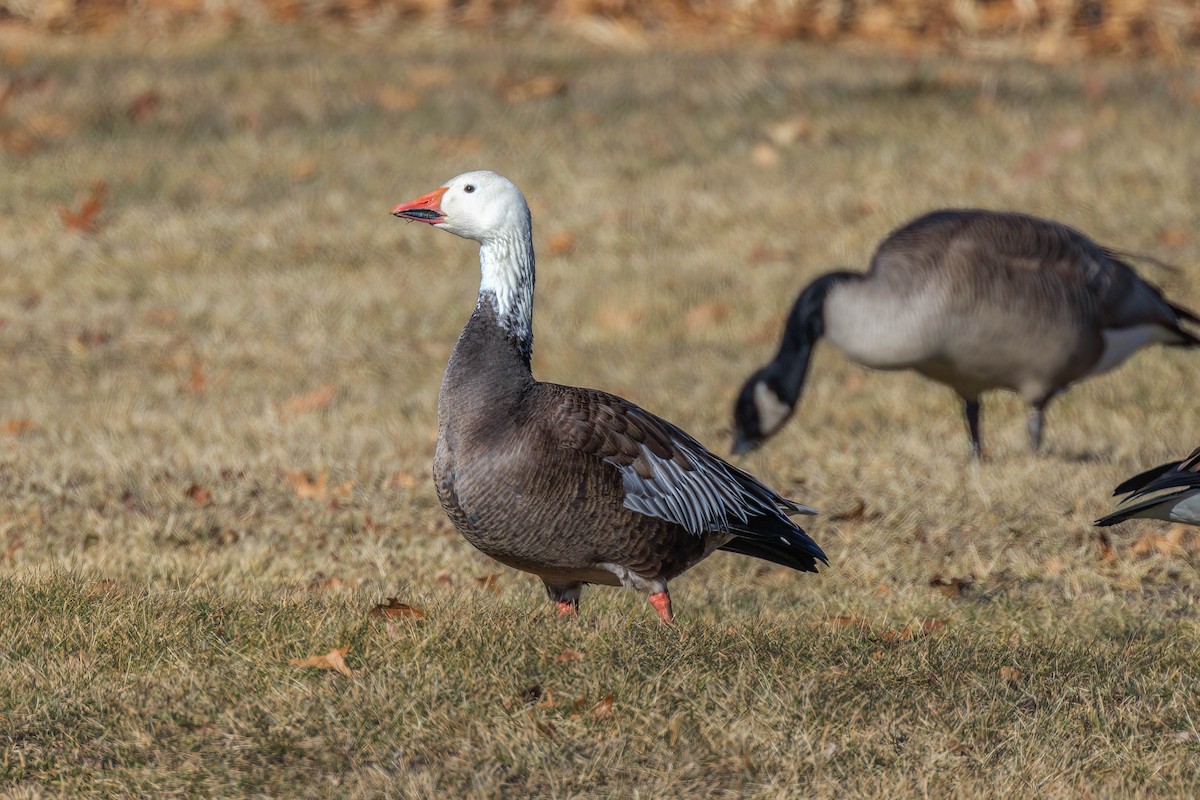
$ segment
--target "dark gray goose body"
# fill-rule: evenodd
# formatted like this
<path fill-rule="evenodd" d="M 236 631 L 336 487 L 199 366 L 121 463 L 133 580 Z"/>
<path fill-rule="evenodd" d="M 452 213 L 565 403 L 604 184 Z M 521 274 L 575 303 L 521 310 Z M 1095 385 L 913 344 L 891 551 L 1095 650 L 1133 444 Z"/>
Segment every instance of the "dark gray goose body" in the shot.
<path fill-rule="evenodd" d="M 493 172 L 473 172 L 457 177 L 440 190 L 393 209 L 395 215 L 427 222 L 481 242 L 482 281 L 477 306 L 458 340 L 446 370 L 439 399 L 439 436 L 433 471 L 439 499 L 458 530 L 476 548 L 500 562 L 540 577 L 564 614 L 575 610 L 584 583 L 618 585 L 647 591 L 664 622 L 672 620 L 667 582 L 718 549 L 755 556 L 800 570 L 814 571 L 825 554 L 787 515 L 813 511 L 782 498 L 752 476 L 722 461 L 678 428 L 614 394 L 535 381 L 530 370 L 533 257 L 528 209 L 516 186 Z"/>
<path fill-rule="evenodd" d="M 1114 496 L 1127 494 L 1118 510 L 1096 521 L 1097 526 L 1109 526 L 1134 518 L 1156 519 L 1191 525 L 1200 525 L 1200 447 L 1182 461 L 1163 464 L 1132 477 L 1116 487 Z"/>
<path fill-rule="evenodd" d="M 979 210 L 944 210 L 927 214 L 890 233 L 878 247 L 867 273 L 835 272 L 819 277 L 803 291 L 792 308 L 776 358 L 745 381 L 734 409 L 736 453 L 748 450 L 775 433 L 792 414 L 803 386 L 812 348 L 823 335 L 851 359 L 867 367 L 886 370 L 911 369 L 953 388 L 962 399 L 974 455 L 981 455 L 980 394 L 997 387 L 1018 392 L 1030 404 L 1029 435 L 1034 451 L 1041 445 L 1043 412 L 1051 399 L 1078 380 L 1110 370 L 1150 343 L 1195 347 L 1200 341 L 1181 324 L 1200 322 L 1193 313 L 1170 302 L 1117 255 L 1076 230 L 1056 222 L 1027 215 Z"/>

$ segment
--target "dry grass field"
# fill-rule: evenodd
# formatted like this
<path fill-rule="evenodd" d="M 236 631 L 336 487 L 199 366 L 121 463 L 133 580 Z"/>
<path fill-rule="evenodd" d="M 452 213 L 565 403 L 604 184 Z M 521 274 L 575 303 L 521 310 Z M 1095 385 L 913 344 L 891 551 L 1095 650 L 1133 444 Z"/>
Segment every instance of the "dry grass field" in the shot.
<path fill-rule="evenodd" d="M 1051 405 L 1043 457 L 1026 452 L 1023 406 L 1008 394 L 984 400 L 989 462 L 972 464 L 956 398 L 911 375 L 869 373 L 820 348 L 804 403 L 785 431 L 743 465 L 822 513 L 806 525 L 832 562 L 815 577 L 722 553 L 673 584 L 679 626 L 666 630 L 639 594 L 601 588 L 586 592 L 580 619 L 556 620 L 537 580 L 488 562 L 452 531 L 428 479 L 441 369 L 474 301 L 479 272 L 473 244 L 388 217 L 388 210 L 470 167 L 491 167 L 515 179 L 531 200 L 540 259 L 534 369 L 541 378 L 614 390 L 679 423 L 719 452 L 728 452 L 731 402 L 744 375 L 770 355 L 790 301 L 811 276 L 834 267 L 862 268 L 883 234 L 920 211 L 949 204 L 1022 209 L 1071 222 L 1104 242 L 1179 265 L 1141 268 L 1183 303 L 1200 306 L 1200 81 L 1193 67 L 1104 63 L 1054 69 L 1018 63 L 920 60 L 798 45 L 607 52 L 530 33 L 514 38 L 418 29 L 400 36 L 258 33 L 222 40 L 0 39 L 0 352 L 0 766 L 4 796 L 374 797 L 679 796 L 1185 797 L 1200 794 L 1200 539 L 1140 521 L 1101 533 L 1091 526 L 1117 480 L 1200 445 L 1200 354 L 1155 349 Z M 291 665 L 344 646 L 349 675 Z M 424 616 L 373 614 L 391 596 Z"/>

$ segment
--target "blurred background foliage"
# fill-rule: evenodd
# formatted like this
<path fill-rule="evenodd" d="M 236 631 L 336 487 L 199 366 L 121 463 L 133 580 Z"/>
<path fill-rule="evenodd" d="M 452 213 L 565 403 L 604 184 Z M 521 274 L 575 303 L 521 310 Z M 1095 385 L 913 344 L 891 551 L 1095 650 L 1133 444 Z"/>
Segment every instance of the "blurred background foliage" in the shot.
<path fill-rule="evenodd" d="M 762 39 L 769 40 L 852 41 L 917 54 L 936 50 L 974 56 L 1021 56 L 1049 62 L 1068 61 L 1095 55 L 1181 59 L 1200 50 L 1200 3 L 1195 0 L 0 0 L 0 26 L 75 33 L 131 29 L 178 33 L 204 28 L 220 31 L 248 27 L 282 25 L 384 28 L 426 22 L 447 26 L 516 28 L 541 25 L 564 29 L 592 42 L 618 48 L 639 49 L 664 40 Z"/>

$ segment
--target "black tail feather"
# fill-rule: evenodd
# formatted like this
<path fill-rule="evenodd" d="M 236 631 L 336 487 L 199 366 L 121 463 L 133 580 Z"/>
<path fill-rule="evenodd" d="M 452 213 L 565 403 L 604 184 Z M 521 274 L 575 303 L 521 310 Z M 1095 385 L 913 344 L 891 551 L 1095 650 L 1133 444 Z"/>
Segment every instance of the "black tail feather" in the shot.
<path fill-rule="evenodd" d="M 769 542 L 736 537 L 718 549 L 754 557 L 800 571 L 809 572 L 817 572 L 817 559 L 811 552 L 779 542 Z M 821 561 L 826 562 L 822 556 Z"/>
<path fill-rule="evenodd" d="M 816 572 L 817 560 L 828 565 L 828 559 L 818 544 L 800 528 L 784 517 L 758 515 L 744 522 L 730 527 L 735 537 L 719 549 L 752 556 L 803 571 Z"/>

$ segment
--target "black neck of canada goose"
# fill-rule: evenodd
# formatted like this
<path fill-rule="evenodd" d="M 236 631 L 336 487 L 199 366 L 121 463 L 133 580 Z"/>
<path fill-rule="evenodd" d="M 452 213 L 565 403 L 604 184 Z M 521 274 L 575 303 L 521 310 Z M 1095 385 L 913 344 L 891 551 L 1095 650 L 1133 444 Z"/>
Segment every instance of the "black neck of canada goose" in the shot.
<path fill-rule="evenodd" d="M 790 406 L 795 405 L 803 388 L 813 348 L 825 332 L 824 308 L 826 299 L 832 289 L 841 283 L 862 279 L 862 274 L 840 271 L 825 274 L 817 278 L 804 289 L 795 302 L 788 318 L 778 351 L 771 365 L 773 374 L 780 392 L 780 399 Z"/>

